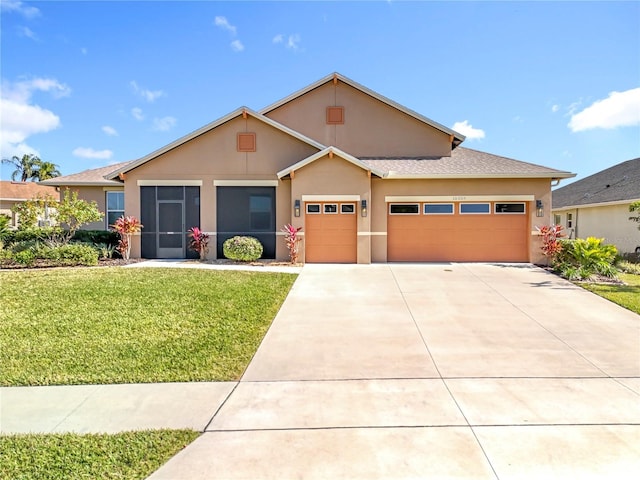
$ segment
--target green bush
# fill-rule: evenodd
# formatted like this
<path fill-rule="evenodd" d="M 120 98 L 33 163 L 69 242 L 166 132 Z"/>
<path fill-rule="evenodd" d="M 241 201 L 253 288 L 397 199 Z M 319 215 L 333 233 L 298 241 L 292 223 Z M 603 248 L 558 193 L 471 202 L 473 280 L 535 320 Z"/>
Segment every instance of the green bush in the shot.
<path fill-rule="evenodd" d="M 27 267 L 31 266 L 35 263 L 36 257 L 36 253 L 32 248 L 27 250 L 23 250 L 13 254 L 13 260 L 19 264 Z"/>
<path fill-rule="evenodd" d="M 10 231 L 3 236 L 4 245 L 11 245 L 22 242 L 31 241 L 42 241 L 60 236 L 63 230 L 59 227 L 33 227 L 31 228 L 21 229 Z"/>
<path fill-rule="evenodd" d="M 119 236 L 114 230 L 77 230 L 71 240 L 77 242 L 81 242 L 95 244 L 117 245 L 119 241 Z"/>
<path fill-rule="evenodd" d="M 600 275 L 612 278 L 617 277 L 617 269 L 614 267 L 617 260 L 617 248 L 613 245 L 603 244 L 603 239 L 599 239 L 594 237 L 589 237 L 586 239 L 577 239 L 573 240 L 561 239 L 561 251 L 556 255 L 553 266 L 563 276 L 571 280 L 587 280 L 595 275 Z"/>
<path fill-rule="evenodd" d="M 236 236 L 226 240 L 223 244 L 223 253 L 226 258 L 238 261 L 254 261 L 260 258 L 263 252 L 263 247 L 259 240 L 253 237 L 241 236 Z"/>
<path fill-rule="evenodd" d="M 40 248 L 37 252 L 39 258 L 52 261 L 56 265 L 62 266 L 85 265 L 98 265 L 99 252 L 91 245 L 78 243 L 64 245 Z"/>

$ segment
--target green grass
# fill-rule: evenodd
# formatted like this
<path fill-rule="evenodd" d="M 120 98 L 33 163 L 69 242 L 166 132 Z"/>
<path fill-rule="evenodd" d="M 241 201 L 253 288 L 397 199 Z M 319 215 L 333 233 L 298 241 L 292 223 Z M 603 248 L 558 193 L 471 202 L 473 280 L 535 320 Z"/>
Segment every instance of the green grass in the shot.
<path fill-rule="evenodd" d="M 171 457 L 199 436 L 198 432 L 187 430 L 157 430 L 153 431 L 129 432 L 111 435 L 39 434 L 0 436 L 0 478 L 17 480 L 132 479 L 144 479 L 161 466 Z"/>
<path fill-rule="evenodd" d="M 236 380 L 243 372 L 297 276 L 290 274 L 219 271 L 188 269 L 149 269 L 98 268 L 94 269 L 60 269 L 41 271 L 1 271 L 2 299 L 0 308 L 0 386 L 28 385 L 91 384 Z"/>
<path fill-rule="evenodd" d="M 582 287 L 594 293 L 628 309 L 636 313 L 640 314 L 640 275 L 628 274 L 620 274 L 619 278 L 626 283 L 626 285 L 604 284 L 599 284 L 579 283 Z"/>

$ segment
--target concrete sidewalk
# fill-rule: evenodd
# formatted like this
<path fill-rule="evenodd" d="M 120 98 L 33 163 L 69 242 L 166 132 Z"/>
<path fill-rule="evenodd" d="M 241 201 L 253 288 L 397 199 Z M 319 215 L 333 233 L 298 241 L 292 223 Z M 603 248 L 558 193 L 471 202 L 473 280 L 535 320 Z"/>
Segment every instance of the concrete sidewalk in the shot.
<path fill-rule="evenodd" d="M 240 382 L 228 383 L 12 388 L 0 389 L 0 431 L 111 431 L 147 428 L 194 428 L 205 433 L 153 474 L 150 479 L 427 478 L 559 478 L 635 478 L 640 470 L 640 317 L 531 265 L 454 264 L 306 265 Z"/>

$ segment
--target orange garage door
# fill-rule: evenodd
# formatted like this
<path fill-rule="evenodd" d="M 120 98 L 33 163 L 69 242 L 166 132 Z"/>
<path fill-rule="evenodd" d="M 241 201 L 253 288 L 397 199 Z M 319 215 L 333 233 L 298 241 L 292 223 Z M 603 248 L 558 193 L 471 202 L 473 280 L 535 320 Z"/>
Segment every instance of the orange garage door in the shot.
<path fill-rule="evenodd" d="M 355 203 L 330 203 L 306 203 L 305 208 L 305 261 L 309 263 L 357 263 L 357 219 L 355 211 Z"/>
<path fill-rule="evenodd" d="M 388 261 L 472 261 L 525 262 L 529 261 L 528 251 L 529 223 L 525 202 L 489 202 L 455 203 L 426 203 L 388 204 L 388 220 L 387 224 L 388 240 Z"/>

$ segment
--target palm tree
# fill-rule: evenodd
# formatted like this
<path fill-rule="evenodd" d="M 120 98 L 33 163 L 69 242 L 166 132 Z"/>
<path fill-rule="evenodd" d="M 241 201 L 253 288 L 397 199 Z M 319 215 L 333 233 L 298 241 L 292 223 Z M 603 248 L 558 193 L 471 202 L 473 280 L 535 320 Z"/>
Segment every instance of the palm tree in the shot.
<path fill-rule="evenodd" d="M 20 181 L 24 182 L 35 179 L 37 175 L 36 172 L 42 161 L 37 156 L 30 154 L 24 154 L 21 159 L 17 156 L 14 156 L 10 159 L 2 159 L 2 163 L 8 163 L 13 164 L 16 168 L 12 174 L 11 179 L 15 182 L 16 177 L 20 175 Z"/>
<path fill-rule="evenodd" d="M 58 165 L 51 162 L 40 161 L 39 165 L 37 169 L 34 173 L 32 178 L 37 181 L 41 181 L 61 176 L 61 173 L 58 169 Z"/>

